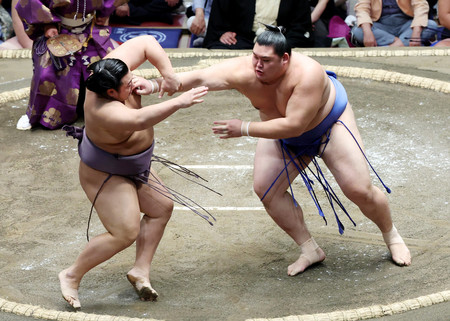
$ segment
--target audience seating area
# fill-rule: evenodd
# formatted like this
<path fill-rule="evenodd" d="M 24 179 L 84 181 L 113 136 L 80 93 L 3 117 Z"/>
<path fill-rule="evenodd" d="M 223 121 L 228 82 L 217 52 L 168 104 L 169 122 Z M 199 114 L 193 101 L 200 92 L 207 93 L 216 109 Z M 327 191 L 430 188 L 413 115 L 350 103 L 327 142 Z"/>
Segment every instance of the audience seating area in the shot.
<path fill-rule="evenodd" d="M 163 48 L 188 48 L 192 47 L 192 36 L 187 29 L 186 24 L 187 16 L 183 13 L 179 13 L 172 15 L 174 16 L 174 20 L 173 24 L 169 24 L 160 22 L 145 22 L 138 26 L 133 25 L 113 24 L 111 25 L 113 29 L 111 37 L 120 44 L 129 39 L 141 35 L 151 35 L 156 38 Z"/>

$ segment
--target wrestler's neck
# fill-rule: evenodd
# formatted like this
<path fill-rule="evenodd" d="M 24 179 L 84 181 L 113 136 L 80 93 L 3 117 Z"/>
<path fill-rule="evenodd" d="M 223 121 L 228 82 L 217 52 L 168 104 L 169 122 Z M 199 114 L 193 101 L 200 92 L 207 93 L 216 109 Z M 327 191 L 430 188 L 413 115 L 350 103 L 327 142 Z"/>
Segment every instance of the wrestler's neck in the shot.
<path fill-rule="evenodd" d="M 97 95 L 99 100 L 103 100 L 105 104 L 106 103 L 115 102 L 120 102 L 124 104 L 125 104 L 125 101 L 118 99 L 115 98 L 108 95 L 101 95 L 99 94 Z"/>
<path fill-rule="evenodd" d="M 262 78 L 258 78 L 259 81 L 262 85 L 269 86 L 279 85 L 285 78 L 287 76 L 287 72 L 288 66 L 284 66 L 278 73 L 277 72 L 274 76 L 267 79 Z"/>

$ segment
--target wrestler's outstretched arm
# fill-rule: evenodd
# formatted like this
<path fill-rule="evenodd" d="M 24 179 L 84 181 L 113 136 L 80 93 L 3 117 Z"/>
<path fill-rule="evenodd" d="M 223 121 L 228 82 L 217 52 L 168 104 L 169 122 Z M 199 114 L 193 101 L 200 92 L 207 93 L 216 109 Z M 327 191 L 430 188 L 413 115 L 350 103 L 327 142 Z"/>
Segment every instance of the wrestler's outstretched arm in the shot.
<path fill-rule="evenodd" d="M 222 62 L 207 68 L 180 73 L 176 74 L 181 83 L 179 91 L 186 91 L 199 86 L 205 86 L 214 91 L 238 88 L 240 83 L 245 82 L 244 72 L 242 67 L 249 64 L 244 63 L 246 57 L 242 57 L 238 58 L 227 59 Z M 154 88 L 161 85 L 162 80 L 161 78 L 149 80 L 137 77 L 134 83 L 135 88 L 139 88 L 135 92 L 140 95 L 147 95 L 155 92 Z M 163 87 L 162 92 L 163 94 L 165 92 Z"/>
<path fill-rule="evenodd" d="M 153 36 L 141 36 L 130 39 L 121 45 L 108 54 L 105 58 L 116 58 L 125 62 L 128 66 L 130 70 L 134 70 L 147 61 L 148 61 L 158 69 L 163 78 L 161 86 L 160 85 L 161 91 L 167 92 L 169 96 L 176 92 L 180 86 L 180 82 L 174 71 L 169 58 L 164 50 Z"/>
<path fill-rule="evenodd" d="M 171 115 L 181 108 L 187 108 L 195 104 L 201 103 L 205 100 L 201 99 L 209 92 L 207 87 L 202 86 L 190 90 L 174 98 L 153 105 L 147 106 L 137 109 L 125 107 L 123 103 L 119 101 L 113 101 L 109 102 L 106 108 L 100 108 L 95 114 L 91 115 L 93 122 L 106 129 L 117 132 L 130 131 L 137 131 L 149 128 L 157 124 Z"/>

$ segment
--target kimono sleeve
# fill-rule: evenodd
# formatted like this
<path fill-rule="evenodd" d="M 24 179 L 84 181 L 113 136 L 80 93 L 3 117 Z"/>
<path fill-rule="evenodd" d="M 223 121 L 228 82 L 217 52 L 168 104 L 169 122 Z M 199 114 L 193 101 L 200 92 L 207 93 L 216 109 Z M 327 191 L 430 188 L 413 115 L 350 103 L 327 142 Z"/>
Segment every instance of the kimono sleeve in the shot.
<path fill-rule="evenodd" d="M 41 0 L 19 0 L 15 8 L 16 8 L 18 14 L 21 19 L 24 26 L 25 31 L 30 38 L 34 40 L 40 36 L 44 34 L 44 29 L 45 25 L 52 24 L 56 24 L 60 22 L 59 17 L 54 14 L 50 9 L 51 1 Z"/>

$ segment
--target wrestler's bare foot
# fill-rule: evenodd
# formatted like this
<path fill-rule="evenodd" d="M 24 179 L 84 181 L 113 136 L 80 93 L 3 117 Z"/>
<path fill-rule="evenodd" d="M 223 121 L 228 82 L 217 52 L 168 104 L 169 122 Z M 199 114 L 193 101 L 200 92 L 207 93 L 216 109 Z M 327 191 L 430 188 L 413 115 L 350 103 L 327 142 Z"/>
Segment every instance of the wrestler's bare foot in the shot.
<path fill-rule="evenodd" d="M 397 265 L 402 266 L 409 266 L 411 263 L 411 255 L 409 250 L 405 244 L 401 244 L 393 244 L 389 246 L 388 247 L 390 251 L 392 258 L 392 259 Z"/>
<path fill-rule="evenodd" d="M 393 226 L 392 230 L 386 233 L 382 233 L 385 242 L 391 254 L 393 260 L 397 265 L 402 266 L 409 266 L 411 263 L 411 255 L 409 250 L 402 238 L 395 227 Z"/>
<path fill-rule="evenodd" d="M 60 283 L 61 290 L 63 298 L 75 309 L 80 309 L 81 307 L 80 300 L 79 302 L 78 295 L 78 289 L 79 283 L 74 279 L 68 276 L 67 269 L 62 271 L 61 271 L 58 276 Z"/>
<path fill-rule="evenodd" d="M 297 261 L 292 264 L 288 266 L 287 272 L 289 276 L 294 276 L 305 271 L 309 267 L 315 264 L 323 261 L 326 257 L 324 252 L 316 243 L 312 237 L 311 239 L 300 245 L 302 253 Z"/>
<path fill-rule="evenodd" d="M 148 278 L 140 277 L 136 275 L 131 271 L 127 273 L 127 278 L 134 288 L 139 297 L 142 301 L 156 301 L 158 294 L 152 287 Z"/>

